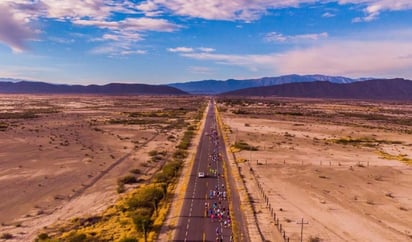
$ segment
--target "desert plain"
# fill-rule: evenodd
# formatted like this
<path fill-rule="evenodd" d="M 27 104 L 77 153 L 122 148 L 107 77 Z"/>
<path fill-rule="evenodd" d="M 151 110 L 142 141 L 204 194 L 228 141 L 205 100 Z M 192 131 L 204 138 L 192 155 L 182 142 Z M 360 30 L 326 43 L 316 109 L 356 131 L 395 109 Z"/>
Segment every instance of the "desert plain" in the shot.
<path fill-rule="evenodd" d="M 258 231 L 263 241 L 276 241 L 279 236 L 279 226 L 282 225 L 282 233 L 291 241 L 361 241 L 412 241 L 412 103 L 341 100 L 293 99 L 265 98 L 219 98 L 218 107 L 225 126 L 227 137 L 251 202 L 258 226 Z"/>
<path fill-rule="evenodd" d="M 13 237 L 6 241 L 33 241 L 40 231 L 72 219 L 98 214 L 114 203 L 124 190 L 131 189 L 129 185 L 119 187 L 119 179 L 126 176 L 134 176 L 139 184 L 152 177 L 172 155 L 177 143 L 181 138 L 187 125 L 198 113 L 199 107 L 206 103 L 205 98 L 191 97 L 112 96 L 12 95 L 1 95 L 0 103 L 0 234 Z"/>
<path fill-rule="evenodd" d="M 412 234 L 412 175 L 412 103 L 341 100 L 258 98 L 219 98 L 217 102 L 220 115 L 225 125 L 227 144 L 232 152 L 247 192 L 257 228 L 258 237 L 265 241 L 279 241 L 279 224 L 289 241 L 300 241 L 302 232 L 304 241 L 410 241 Z M 141 184 L 150 179 L 171 156 L 187 125 L 207 99 L 203 97 L 184 97 L 82 96 L 2 95 L 0 101 L 0 234 L 9 234 L 14 237 L 9 241 L 31 241 L 42 231 L 75 218 L 99 214 L 119 198 L 119 178 L 132 174 Z"/>

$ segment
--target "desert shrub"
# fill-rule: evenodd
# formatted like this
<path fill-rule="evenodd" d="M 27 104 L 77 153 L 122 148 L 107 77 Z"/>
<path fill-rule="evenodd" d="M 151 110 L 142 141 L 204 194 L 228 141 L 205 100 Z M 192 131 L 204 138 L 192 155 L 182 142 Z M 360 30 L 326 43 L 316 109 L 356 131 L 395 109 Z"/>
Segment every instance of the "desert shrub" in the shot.
<path fill-rule="evenodd" d="M 156 156 L 152 156 L 151 161 L 154 162 L 158 162 L 162 160 L 164 158 L 160 155 L 154 155 Z"/>
<path fill-rule="evenodd" d="M 235 144 L 233 146 L 238 149 L 242 150 L 257 151 L 258 149 L 257 147 L 249 145 L 249 144 L 243 141 L 237 141 L 239 142 L 235 142 Z"/>
<path fill-rule="evenodd" d="M 37 240 L 45 240 L 49 238 L 49 235 L 46 233 L 42 233 L 40 234 L 39 234 L 37 238 L 39 239 Z"/>
<path fill-rule="evenodd" d="M 26 111 L 26 112 L 7 113 L 0 113 L 0 119 L 29 119 L 36 118 L 37 116 L 36 114 L 30 111 Z"/>
<path fill-rule="evenodd" d="M 243 109 L 235 109 L 237 110 L 233 110 L 232 113 L 235 114 L 249 114 L 249 112 Z"/>
<path fill-rule="evenodd" d="M 153 221 L 147 216 L 143 216 L 138 214 L 133 216 L 133 222 L 135 225 L 136 230 L 143 233 L 144 234 L 144 238 L 146 238 L 147 233 L 151 227 L 153 223 Z"/>
<path fill-rule="evenodd" d="M 137 181 L 136 177 L 135 177 L 131 175 L 126 175 L 128 176 L 123 177 L 118 180 L 118 183 L 128 184 L 132 184 L 137 183 Z"/>
<path fill-rule="evenodd" d="M 186 158 L 188 154 L 187 151 L 180 149 L 179 149 L 173 154 L 173 158 L 178 159 L 180 159 L 181 160 Z"/>
<path fill-rule="evenodd" d="M 130 209 L 135 209 L 141 207 L 153 207 L 153 201 L 161 201 L 159 200 L 163 198 L 163 191 L 161 187 L 157 186 L 150 186 L 142 188 L 127 201 L 127 204 Z"/>
<path fill-rule="evenodd" d="M 83 242 L 87 240 L 87 236 L 86 235 L 82 233 L 73 232 L 68 235 L 67 240 L 69 242 Z"/>
<path fill-rule="evenodd" d="M 0 131 L 6 131 L 9 125 L 8 124 L 4 122 L 0 122 Z"/>
<path fill-rule="evenodd" d="M 9 239 L 13 239 L 14 237 L 12 234 L 8 233 L 3 233 L 0 237 L 0 239 L 9 240 Z"/>
<path fill-rule="evenodd" d="M 130 170 L 129 172 L 133 174 L 141 174 L 141 170 L 137 168 Z"/>
<path fill-rule="evenodd" d="M 172 161 L 174 162 L 169 162 L 169 163 L 163 166 L 162 171 L 156 174 L 155 177 L 155 181 L 159 183 L 159 182 L 168 184 L 168 183 L 172 182 L 173 178 L 177 175 L 177 171 L 178 171 L 181 165 L 180 162 L 176 161 Z"/>
<path fill-rule="evenodd" d="M 319 237 L 315 236 L 314 237 L 310 236 L 309 241 L 310 242 L 320 242 L 321 240 Z"/>
<path fill-rule="evenodd" d="M 151 156 L 155 156 L 159 153 L 155 150 L 153 150 L 149 152 L 149 155 Z"/>
<path fill-rule="evenodd" d="M 118 183 L 117 190 L 118 193 L 121 194 L 119 193 L 124 193 L 126 191 L 124 183 Z"/>

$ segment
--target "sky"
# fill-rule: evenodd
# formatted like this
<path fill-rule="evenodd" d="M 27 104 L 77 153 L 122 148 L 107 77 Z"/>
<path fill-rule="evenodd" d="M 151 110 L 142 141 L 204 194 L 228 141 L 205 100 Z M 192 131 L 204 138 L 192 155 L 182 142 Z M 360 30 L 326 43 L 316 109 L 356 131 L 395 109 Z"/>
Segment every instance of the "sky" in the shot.
<path fill-rule="evenodd" d="M 355 78 L 364 77 L 389 78 L 398 77 L 412 79 L 412 0 L 142 0 L 0 0 L 0 77 L 41 81 L 52 83 L 83 84 L 104 84 L 113 82 L 159 84 L 211 79 L 223 80 L 231 78 L 241 79 L 292 74 L 322 74 Z"/>

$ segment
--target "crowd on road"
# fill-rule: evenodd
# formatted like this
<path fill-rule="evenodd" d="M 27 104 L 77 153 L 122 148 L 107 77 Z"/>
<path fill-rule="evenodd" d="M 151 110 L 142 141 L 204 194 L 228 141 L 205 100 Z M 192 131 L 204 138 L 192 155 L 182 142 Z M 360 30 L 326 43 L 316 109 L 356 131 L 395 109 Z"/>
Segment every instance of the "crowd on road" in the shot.
<path fill-rule="evenodd" d="M 222 166 L 219 163 L 223 161 L 220 153 L 219 152 L 219 140 L 218 133 L 216 128 L 213 128 L 209 134 L 209 138 L 212 145 L 211 154 L 209 155 L 209 159 L 208 168 L 210 177 L 215 177 L 217 180 L 217 184 L 209 192 L 207 197 L 208 199 L 205 203 L 205 215 L 209 217 L 212 223 L 217 223 L 216 232 L 216 242 L 223 242 L 224 236 L 230 235 L 229 240 L 232 241 L 233 239 L 231 232 L 231 226 L 232 222 L 229 211 L 227 199 L 227 193 L 226 188 L 224 183 L 224 179 L 219 179 L 224 177 L 223 172 L 218 169 Z"/>

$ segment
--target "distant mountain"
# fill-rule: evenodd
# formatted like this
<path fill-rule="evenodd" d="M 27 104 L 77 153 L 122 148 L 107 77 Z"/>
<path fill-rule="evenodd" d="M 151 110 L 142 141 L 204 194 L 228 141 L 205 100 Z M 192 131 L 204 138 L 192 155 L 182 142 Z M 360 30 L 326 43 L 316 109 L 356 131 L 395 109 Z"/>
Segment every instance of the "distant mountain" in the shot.
<path fill-rule="evenodd" d="M 313 75 L 284 75 L 286 76 L 272 77 L 265 77 L 257 79 L 247 79 L 241 80 L 229 79 L 225 81 L 213 80 L 194 81 L 190 82 L 180 83 L 173 83 L 168 85 L 192 94 L 217 94 L 237 90 L 251 87 L 268 86 L 277 85 L 287 83 L 303 82 L 322 81 L 327 81 L 335 83 L 350 83 L 358 80 L 337 76 Z"/>
<path fill-rule="evenodd" d="M 380 79 L 361 81 L 351 83 L 341 84 L 324 81 L 293 83 L 270 86 L 249 88 L 224 93 L 220 95 L 235 96 L 268 96 L 291 97 L 316 98 L 349 99 L 360 99 L 383 100 L 412 100 L 412 81 L 399 78 L 395 79 Z"/>
<path fill-rule="evenodd" d="M 28 81 L 26 80 L 11 78 L 1 78 L 0 76 L 0 82 L 14 82 L 12 83 L 23 81 Z"/>
<path fill-rule="evenodd" d="M 187 93 L 176 88 L 165 85 L 130 84 L 125 84 L 115 83 L 104 85 L 90 85 L 86 86 L 80 85 L 62 85 L 39 82 L 24 81 L 16 80 L 15 82 L 6 80 L 0 81 L 0 93 L 17 93 L 21 94 L 25 93 L 30 94 L 95 94 L 122 95 L 186 95 Z"/>

